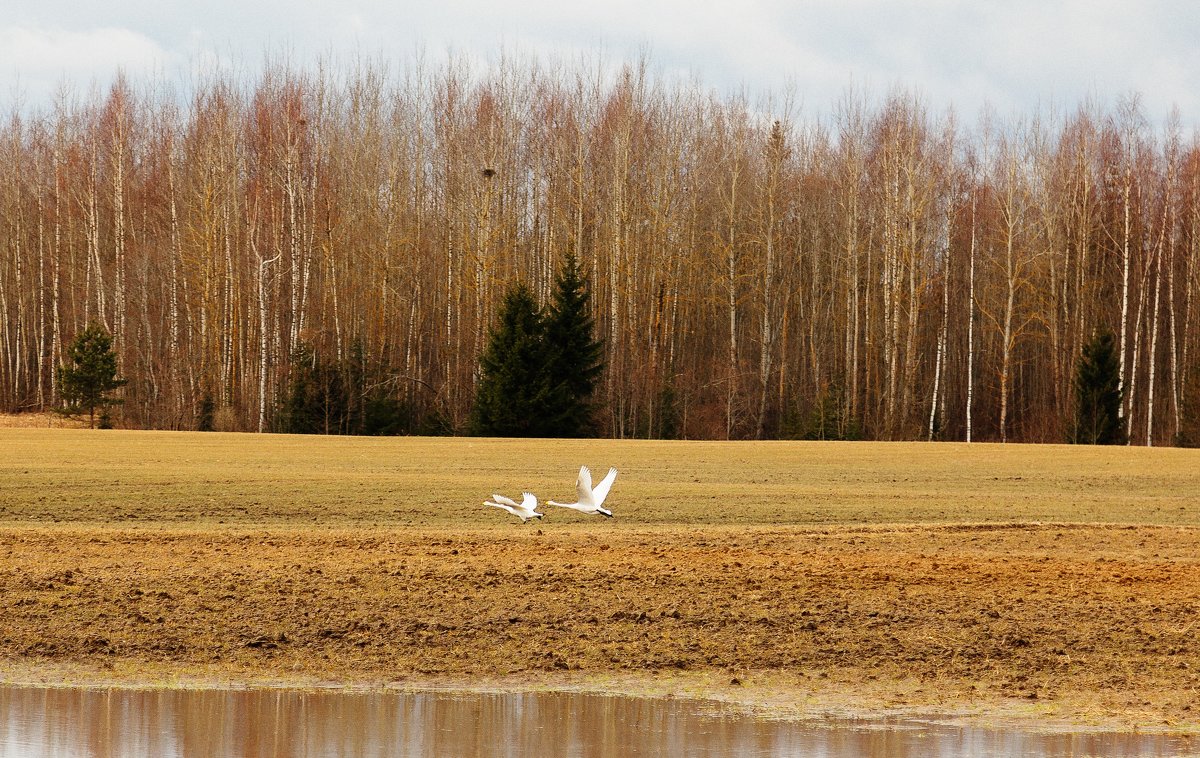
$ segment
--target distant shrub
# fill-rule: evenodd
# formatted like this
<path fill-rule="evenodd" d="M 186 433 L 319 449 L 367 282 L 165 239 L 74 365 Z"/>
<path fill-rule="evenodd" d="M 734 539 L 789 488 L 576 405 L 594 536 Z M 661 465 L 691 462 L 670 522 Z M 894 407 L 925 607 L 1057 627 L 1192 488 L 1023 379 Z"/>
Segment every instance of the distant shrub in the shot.
<path fill-rule="evenodd" d="M 233 432 L 241 430 L 237 412 L 232 406 L 225 405 L 216 409 L 213 415 L 212 424 L 212 431 L 223 432 Z"/>

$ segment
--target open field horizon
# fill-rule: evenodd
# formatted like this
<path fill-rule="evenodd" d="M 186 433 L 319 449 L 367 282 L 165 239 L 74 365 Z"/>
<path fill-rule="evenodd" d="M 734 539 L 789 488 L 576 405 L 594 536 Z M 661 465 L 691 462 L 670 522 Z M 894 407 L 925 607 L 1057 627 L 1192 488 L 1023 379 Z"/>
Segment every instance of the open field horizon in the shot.
<path fill-rule="evenodd" d="M 12 683 L 270 683 L 274 685 L 564 687 L 716 696 L 793 715 L 931 713 L 1192 732 L 1199 730 L 1200 513 L 1195 450 L 932 443 L 687 442 L 449 438 L 372 438 L 51 429 L 0 429 L 0 680 Z M 481 501 L 493 492 L 569 498 L 579 464 L 621 470 L 608 499 L 616 518 L 604 520 L 546 506 L 546 519 L 526 526 Z"/>

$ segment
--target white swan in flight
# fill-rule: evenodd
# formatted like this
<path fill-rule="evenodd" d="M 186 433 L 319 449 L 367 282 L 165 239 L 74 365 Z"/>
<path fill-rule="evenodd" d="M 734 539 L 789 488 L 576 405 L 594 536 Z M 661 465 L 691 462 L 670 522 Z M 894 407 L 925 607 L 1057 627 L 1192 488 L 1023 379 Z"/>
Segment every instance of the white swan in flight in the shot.
<path fill-rule="evenodd" d="M 618 473 L 616 467 L 610 468 L 606 476 L 593 489 L 590 471 L 587 466 L 581 466 L 576 484 L 578 502 L 570 504 L 547 501 L 551 505 L 573 509 L 586 514 L 599 514 L 609 518 L 613 516 L 612 512 L 602 506 Z"/>
<path fill-rule="evenodd" d="M 534 518 L 541 519 L 544 514 L 537 512 L 538 502 L 537 497 L 532 493 L 524 492 L 522 502 L 518 503 L 507 497 L 497 494 L 492 495 L 492 501 L 484 501 L 484 505 L 502 509 L 520 518 L 523 524 Z"/>

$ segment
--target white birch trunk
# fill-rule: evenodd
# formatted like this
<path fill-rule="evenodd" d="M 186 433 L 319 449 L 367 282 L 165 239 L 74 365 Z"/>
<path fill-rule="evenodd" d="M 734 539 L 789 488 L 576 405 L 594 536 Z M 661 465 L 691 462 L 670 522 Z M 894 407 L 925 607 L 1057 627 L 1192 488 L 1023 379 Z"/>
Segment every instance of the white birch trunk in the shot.
<path fill-rule="evenodd" d="M 86 227 L 87 231 L 88 255 L 88 286 L 92 287 L 94 282 L 97 317 L 100 323 L 109 328 L 107 313 L 104 276 L 100 253 L 100 244 L 97 176 L 98 170 L 97 145 L 92 141 L 90 172 L 88 187 Z M 85 306 L 85 321 L 90 321 L 90 314 Z M 86 300 L 90 306 L 90 297 Z"/>
<path fill-rule="evenodd" d="M 21 182 L 19 177 L 23 172 L 20 164 L 21 152 L 21 131 L 19 127 L 13 129 L 13 151 L 11 168 L 12 174 L 10 179 L 14 194 L 15 207 L 12 246 L 15 268 L 14 288 L 17 300 L 13 330 L 15 334 L 15 349 L 8 345 L 11 368 L 13 397 L 23 401 L 25 365 L 25 307 L 26 285 L 24 281 L 24 204 L 21 197 Z M 0 313 L 7 315 L 7 304 Z M 4 328 L 7 334 L 8 328 L 7 322 Z"/>
<path fill-rule="evenodd" d="M 762 439 L 765 431 L 765 414 L 772 367 L 773 327 L 774 317 L 772 305 L 772 284 L 775 276 L 774 245 L 775 207 L 774 180 L 768 190 L 767 204 L 768 208 L 764 256 L 763 279 L 763 299 L 760 326 L 760 357 L 759 364 L 760 390 L 756 438 Z"/>
<path fill-rule="evenodd" d="M 949 306 L 949 284 L 951 272 L 951 246 L 948 240 L 945 249 L 945 257 L 943 275 L 943 286 L 942 319 L 939 335 L 935 365 L 933 391 L 931 401 L 928 428 L 928 439 L 932 441 L 935 431 L 936 412 L 938 407 L 939 393 L 946 355 L 948 336 Z"/>
<path fill-rule="evenodd" d="M 1155 256 L 1156 268 L 1153 302 L 1151 320 L 1151 329 L 1148 359 L 1147 398 L 1146 446 L 1152 446 L 1153 441 L 1155 386 L 1157 345 L 1159 326 L 1160 294 L 1162 287 L 1162 268 L 1161 255 Z"/>
<path fill-rule="evenodd" d="M 1128 380 L 1128 412 L 1125 419 L 1128 446 L 1133 444 L 1133 431 L 1134 403 L 1136 396 L 1138 370 L 1141 354 L 1141 341 L 1143 321 L 1149 283 L 1149 279 L 1156 254 L 1152 251 L 1138 288 L 1138 298 L 1132 325 L 1132 335 L 1131 358 Z"/>
<path fill-rule="evenodd" d="M 1168 381 L 1171 392 L 1172 430 L 1172 440 L 1178 435 L 1181 429 L 1180 395 L 1181 391 L 1178 367 L 1178 346 L 1175 287 L 1176 249 L 1178 245 L 1178 224 L 1176 203 L 1178 146 L 1177 120 L 1173 119 L 1171 134 L 1168 143 L 1168 162 L 1166 195 L 1167 199 L 1167 254 L 1166 265 L 1168 274 L 1167 293 L 1168 327 L 1170 335 L 1168 374 Z"/>
<path fill-rule="evenodd" d="M 38 239 L 38 280 L 36 313 L 37 337 L 36 402 L 39 410 L 44 410 L 46 406 L 45 383 L 47 348 L 47 313 L 46 300 L 47 278 L 44 194 L 40 187 L 37 193 Z M 44 175 L 40 164 L 38 170 L 39 175 Z M 52 363 L 50 371 L 54 372 Z"/>
<path fill-rule="evenodd" d="M 61 314 L 60 310 L 61 288 L 61 276 L 60 265 L 62 246 L 62 196 L 60 188 L 60 179 L 62 159 L 61 154 L 61 126 L 56 135 L 52 159 L 53 164 L 52 179 L 53 184 L 54 216 L 52 254 L 52 273 L 51 314 L 52 322 L 51 335 L 50 362 L 52 367 L 58 366 L 61 347 Z M 50 402 L 55 405 L 58 401 L 58 372 L 52 368 L 50 372 Z"/>
<path fill-rule="evenodd" d="M 259 363 L 258 416 L 257 429 L 260 433 L 265 431 L 266 412 L 268 407 L 267 396 L 267 375 L 269 363 L 269 338 L 267 314 L 266 289 L 265 284 L 268 267 L 280 259 L 281 255 L 277 254 L 272 259 L 264 259 L 259 255 L 255 241 L 255 230 L 251 227 L 250 234 L 251 247 L 255 258 L 259 261 L 258 270 L 257 292 L 259 325 Z"/>
<path fill-rule="evenodd" d="M 971 228 L 971 235 L 969 251 L 968 313 L 968 349 L 967 362 L 966 441 L 968 443 L 972 442 L 973 425 L 972 416 L 974 385 L 973 367 L 974 359 L 975 283 L 975 269 L 977 236 L 976 221 L 976 209 L 977 199 L 972 189 Z"/>
<path fill-rule="evenodd" d="M 294 139 L 289 121 L 286 140 L 284 195 L 288 222 L 288 249 L 290 273 L 290 319 L 287 346 L 289 356 L 295 351 L 299 340 L 300 324 L 299 316 L 301 308 L 300 300 L 302 268 L 300 247 L 301 243 L 301 233 L 298 227 L 298 206 L 300 202 L 297 186 L 298 180 L 296 149 L 293 143 Z"/>
<path fill-rule="evenodd" d="M 174 161 L 168 147 L 167 168 L 169 215 L 171 248 L 170 255 L 170 272 L 168 314 L 168 362 L 170 366 L 171 385 L 174 392 L 181 392 L 179 364 L 181 360 L 180 341 L 179 288 L 179 265 L 182 254 L 182 245 L 175 182 Z"/>
<path fill-rule="evenodd" d="M 1192 368 L 1190 362 L 1190 340 L 1193 316 L 1194 293 L 1197 275 L 1196 265 L 1200 252 L 1200 204 L 1192 203 L 1189 221 L 1189 237 L 1192 244 L 1187 254 L 1184 281 L 1184 322 L 1181 332 L 1183 336 L 1180 354 L 1180 368 L 1179 387 L 1187 387 Z M 1193 178 L 1192 197 L 1200 197 L 1200 177 Z M 1184 410 L 1190 413 L 1195 413 L 1197 409 L 1188 408 L 1184 400 Z"/>
<path fill-rule="evenodd" d="M 1008 401 L 1013 341 L 1012 322 L 1015 303 L 1016 281 L 1016 273 L 1014 269 L 1013 228 L 1010 222 L 1006 242 L 1006 296 L 1002 332 L 1000 386 L 1000 412 L 999 419 L 1000 441 L 1003 443 L 1007 441 L 1007 423 Z"/>
<path fill-rule="evenodd" d="M 1122 292 L 1121 313 L 1119 329 L 1119 371 L 1118 392 L 1124 393 L 1127 379 L 1126 366 L 1130 272 L 1131 258 L 1130 243 L 1132 166 L 1126 165 L 1123 188 L 1123 233 L 1121 249 L 1122 267 Z M 1127 411 L 1129 398 L 1124 396 L 1118 414 L 1123 417 L 1130 415 Z M 1125 417 L 1127 436 L 1130 430 L 1129 421 Z"/>
<path fill-rule="evenodd" d="M 125 151 L 127 135 L 126 114 L 123 97 L 117 105 L 115 141 L 113 163 L 113 234 L 115 261 L 114 326 L 115 353 L 120 361 L 124 361 L 124 349 L 126 341 L 126 315 L 127 311 L 125 245 Z"/>

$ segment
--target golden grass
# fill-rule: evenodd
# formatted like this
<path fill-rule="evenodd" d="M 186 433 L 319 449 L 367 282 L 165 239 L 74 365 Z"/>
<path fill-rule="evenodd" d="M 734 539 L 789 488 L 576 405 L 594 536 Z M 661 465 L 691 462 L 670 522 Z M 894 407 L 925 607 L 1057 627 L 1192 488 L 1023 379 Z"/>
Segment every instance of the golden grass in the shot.
<path fill-rule="evenodd" d="M 545 499 L 571 499 L 577 466 L 587 464 L 600 476 L 611 464 L 621 470 L 609 503 L 618 517 L 608 525 L 801 525 L 987 522 L 1069 522 L 1177 525 L 1200 523 L 1200 451 L 1182 449 L 991 444 L 566 440 L 508 440 L 473 438 L 372 438 L 69 429 L 1 428 L 0 433 L 0 522 L 35 522 L 356 525 L 511 528 L 513 519 L 480 503 L 494 491 L 514 496 L 527 488 Z M 587 522 L 588 517 L 547 506 L 543 529 Z"/>

